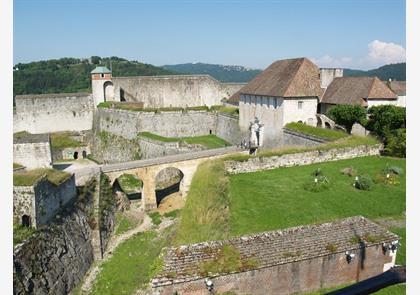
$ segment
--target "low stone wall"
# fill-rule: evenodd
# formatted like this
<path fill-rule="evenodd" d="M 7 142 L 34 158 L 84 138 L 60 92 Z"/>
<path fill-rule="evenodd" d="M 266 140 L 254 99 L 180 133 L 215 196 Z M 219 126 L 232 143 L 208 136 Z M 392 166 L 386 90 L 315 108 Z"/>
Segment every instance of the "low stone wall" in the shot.
<path fill-rule="evenodd" d="M 81 280 L 89 268 L 93 260 L 93 249 L 91 243 L 91 232 L 86 214 L 79 209 L 75 209 L 73 213 L 63 218 L 62 221 L 47 228 L 37 233 L 23 243 L 15 247 L 13 255 L 13 280 L 14 294 L 51 294 L 64 295 L 69 293 Z"/>
<path fill-rule="evenodd" d="M 206 148 L 200 145 L 195 145 L 185 144 L 178 142 L 164 142 L 156 140 L 141 136 L 139 136 L 139 144 L 141 151 L 141 158 L 144 159 L 156 158 L 164 156 L 177 154 L 181 154 L 198 151 L 206 149 Z"/>
<path fill-rule="evenodd" d="M 316 146 L 322 144 L 326 142 L 326 140 L 294 131 L 286 128 L 283 128 L 284 141 L 284 145 L 287 146 L 305 146 L 307 147 L 312 146 Z"/>
<path fill-rule="evenodd" d="M 348 147 L 342 148 L 336 148 L 328 150 L 317 150 L 299 153 L 285 154 L 280 156 L 264 157 L 255 157 L 242 162 L 238 161 L 225 161 L 225 168 L 228 173 L 233 174 L 246 173 L 279 168 L 280 167 L 286 167 L 311 164 L 332 161 L 368 156 L 379 155 L 383 145 L 377 144 L 379 145 L 367 146 Z"/>

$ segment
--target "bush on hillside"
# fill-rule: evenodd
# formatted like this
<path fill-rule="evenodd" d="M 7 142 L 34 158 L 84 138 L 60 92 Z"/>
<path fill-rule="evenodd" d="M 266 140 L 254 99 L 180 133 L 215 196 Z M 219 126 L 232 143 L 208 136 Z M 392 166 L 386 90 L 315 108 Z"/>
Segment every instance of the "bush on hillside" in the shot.
<path fill-rule="evenodd" d="M 386 135 L 384 145 L 385 143 L 384 153 L 385 155 L 405 158 L 406 156 L 406 130 L 405 128 L 403 129 L 398 129 L 392 132 L 388 132 Z"/>
<path fill-rule="evenodd" d="M 366 109 L 361 106 L 357 105 L 336 105 L 327 112 L 327 116 L 332 118 L 336 123 L 345 127 L 347 132 L 347 133 L 351 134 L 352 127 L 355 123 L 359 123 L 364 126 L 366 119 Z"/>
<path fill-rule="evenodd" d="M 356 176 L 355 180 L 354 187 L 360 190 L 369 190 L 371 189 L 373 185 L 373 181 L 372 180 L 368 175 L 358 175 L 360 176 Z"/>

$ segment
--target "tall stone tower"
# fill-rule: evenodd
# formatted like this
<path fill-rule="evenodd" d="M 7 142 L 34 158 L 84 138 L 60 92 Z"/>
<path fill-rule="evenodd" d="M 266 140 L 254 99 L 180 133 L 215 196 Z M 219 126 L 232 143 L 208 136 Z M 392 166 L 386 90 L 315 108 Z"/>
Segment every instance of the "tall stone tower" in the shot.
<path fill-rule="evenodd" d="M 112 73 L 107 67 L 103 66 L 99 66 L 91 71 L 92 85 L 92 92 L 95 104 L 95 106 L 102 102 L 112 100 L 114 95 L 113 92 Z"/>

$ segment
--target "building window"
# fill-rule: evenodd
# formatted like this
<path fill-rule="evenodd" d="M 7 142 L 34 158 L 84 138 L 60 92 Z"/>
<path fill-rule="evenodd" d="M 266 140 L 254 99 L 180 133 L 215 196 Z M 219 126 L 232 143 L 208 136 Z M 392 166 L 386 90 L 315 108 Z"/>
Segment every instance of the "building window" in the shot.
<path fill-rule="evenodd" d="M 298 101 L 298 109 L 302 109 L 303 105 L 303 101 Z"/>
<path fill-rule="evenodd" d="M 101 74 L 101 78 L 104 78 L 104 74 L 102 72 Z"/>
<path fill-rule="evenodd" d="M 273 98 L 274 102 L 274 109 L 278 108 L 277 107 L 277 98 Z"/>

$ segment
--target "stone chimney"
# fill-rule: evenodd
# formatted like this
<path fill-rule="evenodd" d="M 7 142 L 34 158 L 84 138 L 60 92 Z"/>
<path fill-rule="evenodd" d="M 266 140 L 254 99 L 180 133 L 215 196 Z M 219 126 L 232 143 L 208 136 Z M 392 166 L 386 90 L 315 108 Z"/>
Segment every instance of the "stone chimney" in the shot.
<path fill-rule="evenodd" d="M 343 77 L 343 69 L 341 68 L 320 68 L 320 72 L 321 88 L 326 89 L 331 82 L 332 82 L 334 78 L 339 77 Z"/>

